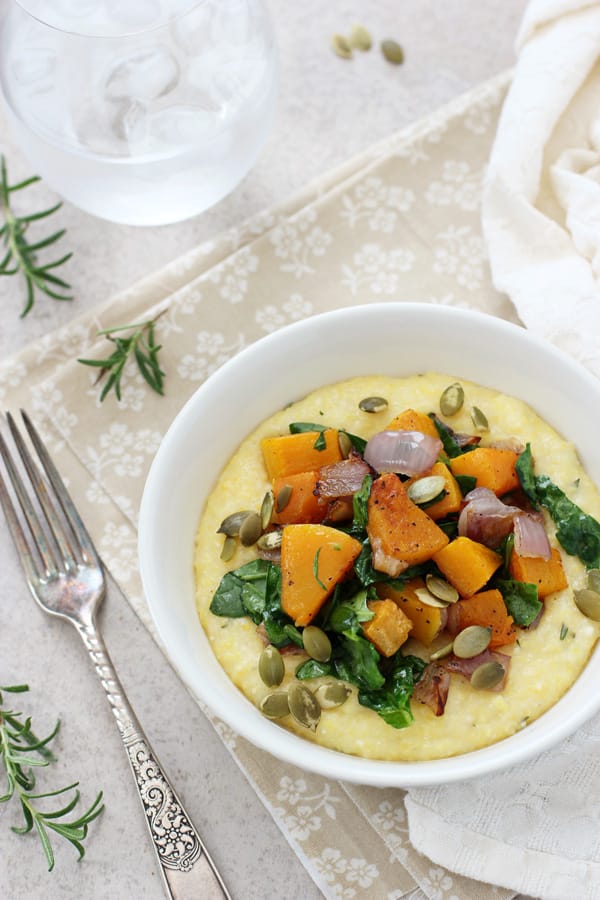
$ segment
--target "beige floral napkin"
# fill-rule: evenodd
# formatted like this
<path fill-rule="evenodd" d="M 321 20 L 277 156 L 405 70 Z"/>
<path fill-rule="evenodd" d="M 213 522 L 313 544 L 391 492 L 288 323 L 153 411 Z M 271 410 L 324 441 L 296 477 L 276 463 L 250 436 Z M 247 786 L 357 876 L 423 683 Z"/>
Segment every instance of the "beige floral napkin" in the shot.
<path fill-rule="evenodd" d="M 513 307 L 491 285 L 479 220 L 481 185 L 509 76 L 493 80 L 319 181 L 283 207 L 194 250 L 99 309 L 35 343 L 0 368 L 0 401 L 11 409 L 23 405 L 34 413 L 82 511 L 105 562 L 130 603 L 151 631 L 153 627 L 141 592 L 136 553 L 136 519 L 145 477 L 161 438 L 179 408 L 210 373 L 247 344 L 289 322 L 335 307 L 384 300 L 408 300 L 477 308 L 516 321 Z M 215 727 L 327 898 L 481 900 L 512 897 L 514 893 L 453 874 L 417 853 L 409 842 L 403 791 L 374 789 L 338 783 L 289 767 L 254 748 L 215 719 Z M 149 316 L 165 309 L 157 327 L 167 379 L 164 399 L 150 392 L 134 373 L 124 376 L 122 403 L 110 398 L 100 405 L 92 371 L 74 362 L 77 356 L 103 355 L 102 343 L 95 336 L 97 329 Z M 485 876 L 485 859 L 478 870 Z"/>

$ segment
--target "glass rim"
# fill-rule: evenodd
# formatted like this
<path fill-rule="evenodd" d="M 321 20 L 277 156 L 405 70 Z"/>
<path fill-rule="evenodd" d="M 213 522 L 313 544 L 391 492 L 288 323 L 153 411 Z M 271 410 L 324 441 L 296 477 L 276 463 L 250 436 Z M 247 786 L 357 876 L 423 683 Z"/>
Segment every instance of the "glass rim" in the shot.
<path fill-rule="evenodd" d="M 76 17 L 66 18 L 63 23 L 52 5 L 39 0 L 13 0 L 13 2 L 23 13 L 43 26 L 60 33 L 74 37 L 107 40 L 116 40 L 141 36 L 166 27 L 188 14 L 198 7 L 205 4 L 207 0 L 172 0 L 175 9 L 164 14 L 145 24 L 125 26 L 118 28 L 111 27 L 110 22 L 99 23 L 95 26 L 89 26 L 90 16 L 81 17 L 81 23 L 88 23 L 86 27 L 75 27 Z"/>

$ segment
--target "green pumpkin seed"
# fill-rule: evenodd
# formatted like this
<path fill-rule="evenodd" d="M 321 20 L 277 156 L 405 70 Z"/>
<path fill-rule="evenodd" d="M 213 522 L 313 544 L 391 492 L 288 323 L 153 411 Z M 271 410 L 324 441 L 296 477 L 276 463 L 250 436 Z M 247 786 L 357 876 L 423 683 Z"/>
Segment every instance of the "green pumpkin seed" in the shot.
<path fill-rule="evenodd" d="M 282 540 L 282 530 L 274 530 L 261 535 L 257 542 L 257 547 L 263 550 L 272 550 L 277 549 L 281 546 Z"/>
<path fill-rule="evenodd" d="M 304 628 L 302 635 L 304 648 L 310 657 L 315 660 L 321 662 L 328 662 L 331 656 L 332 648 L 330 640 L 326 633 L 322 629 L 311 625 Z"/>
<path fill-rule="evenodd" d="M 459 598 L 459 594 L 455 587 L 450 584 L 446 581 L 432 574 L 426 575 L 426 585 L 430 593 L 445 603 L 451 604 L 457 602 Z"/>
<path fill-rule="evenodd" d="M 275 503 L 273 491 L 271 489 L 265 493 L 261 506 L 260 514 L 262 529 L 264 531 L 268 528 L 271 522 L 274 507 Z"/>
<path fill-rule="evenodd" d="M 445 416 L 452 416 L 459 412 L 464 403 L 464 390 L 461 384 L 457 382 L 448 386 L 443 392 L 440 398 L 439 404 L 441 413 Z"/>
<path fill-rule="evenodd" d="M 241 526 L 247 517 L 253 513 L 249 510 L 242 510 L 228 515 L 221 523 L 216 533 L 222 533 L 228 536 L 234 537 L 239 534 Z"/>
<path fill-rule="evenodd" d="M 334 34 L 331 39 L 331 46 L 335 54 L 344 59 L 350 59 L 352 56 L 352 49 L 347 39 L 342 35 L 338 34 Z"/>
<path fill-rule="evenodd" d="M 587 575 L 587 587 L 592 590 L 600 593 L 600 569 L 589 569 Z"/>
<path fill-rule="evenodd" d="M 288 715 L 290 711 L 289 706 L 288 695 L 286 691 L 277 691 L 269 694 L 264 697 L 260 704 L 260 710 L 267 718 L 274 719 L 282 718 Z"/>
<path fill-rule="evenodd" d="M 353 24 L 348 40 L 350 47 L 362 51 L 368 51 L 372 46 L 372 39 L 370 34 L 366 28 L 359 24 Z"/>
<path fill-rule="evenodd" d="M 281 513 L 285 509 L 289 502 L 293 491 L 293 487 L 288 484 L 284 484 L 277 494 L 276 503 L 276 509 L 277 513 Z"/>
<path fill-rule="evenodd" d="M 363 412 L 372 413 L 377 413 L 382 411 L 388 407 L 388 401 L 384 398 L 376 396 L 362 398 L 358 405 Z"/>
<path fill-rule="evenodd" d="M 223 546 L 221 551 L 220 558 L 223 562 L 229 562 L 232 558 L 235 553 L 236 547 L 236 539 L 230 536 L 226 536 L 224 540 Z"/>
<path fill-rule="evenodd" d="M 347 433 L 340 431 L 338 434 L 338 443 L 341 455 L 344 459 L 348 458 L 352 450 L 353 445 L 351 440 Z"/>
<path fill-rule="evenodd" d="M 453 651 L 456 656 L 463 659 L 469 659 L 479 655 L 487 649 L 491 640 L 492 632 L 492 628 L 475 625 L 464 628 L 455 638 L 453 644 Z"/>
<path fill-rule="evenodd" d="M 426 589 L 424 588 L 417 588 L 414 592 L 418 599 L 423 605 L 435 608 L 446 608 L 449 604 L 435 596 Z"/>
<path fill-rule="evenodd" d="M 477 406 L 473 406 L 471 410 L 471 418 L 475 429 L 479 432 L 485 432 L 489 431 L 489 425 L 488 420 L 484 413 Z"/>
<path fill-rule="evenodd" d="M 267 687 L 275 687 L 280 685 L 283 679 L 285 672 L 284 662 L 278 649 L 272 645 L 268 645 L 261 653 L 258 664 L 258 670 L 260 678 Z"/>
<path fill-rule="evenodd" d="M 288 700 L 290 712 L 295 720 L 301 725 L 315 732 L 321 716 L 321 707 L 315 695 L 310 689 L 300 682 L 296 681 L 291 683 L 288 689 Z"/>
<path fill-rule="evenodd" d="M 445 488 L 446 482 L 444 476 L 426 476 L 411 483 L 407 490 L 408 497 L 416 504 L 428 503 L 440 494 Z"/>
<path fill-rule="evenodd" d="M 582 614 L 594 621 L 600 622 L 600 593 L 594 590 L 588 588 L 580 590 L 574 592 L 574 596 L 575 604 Z"/>
<path fill-rule="evenodd" d="M 404 53 L 402 47 L 394 40 L 387 39 L 381 42 L 381 50 L 386 60 L 396 65 L 401 65 L 404 61 Z"/>
<path fill-rule="evenodd" d="M 431 654 L 430 659 L 431 661 L 435 661 L 444 658 L 452 653 L 453 649 L 453 644 L 452 642 L 448 644 L 438 649 L 438 650 Z"/>
<path fill-rule="evenodd" d="M 260 515 L 255 512 L 251 512 L 244 520 L 241 525 L 239 532 L 240 543 L 244 546 L 251 546 L 256 543 L 262 532 L 262 524 Z"/>
<path fill-rule="evenodd" d="M 320 685 L 315 691 L 315 695 L 322 709 L 331 709 L 343 705 L 351 694 L 351 687 L 340 681 L 332 681 Z"/>
<path fill-rule="evenodd" d="M 477 690 L 488 690 L 499 684 L 502 680 L 505 674 L 505 669 L 497 660 L 492 660 L 482 664 L 475 669 L 471 676 L 470 683 L 473 688 Z"/>

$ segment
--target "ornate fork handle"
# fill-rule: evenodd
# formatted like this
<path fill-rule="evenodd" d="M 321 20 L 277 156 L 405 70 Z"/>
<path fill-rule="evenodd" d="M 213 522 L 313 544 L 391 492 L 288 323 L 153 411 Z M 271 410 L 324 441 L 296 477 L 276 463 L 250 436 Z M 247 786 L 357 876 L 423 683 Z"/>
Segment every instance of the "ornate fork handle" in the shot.
<path fill-rule="evenodd" d="M 89 653 L 113 711 L 128 757 L 154 847 L 160 866 L 167 894 L 175 900 L 221 900 L 230 896 L 186 811 L 162 769 L 126 697 L 101 636 L 93 622 L 86 624 L 76 623 L 76 627 Z"/>

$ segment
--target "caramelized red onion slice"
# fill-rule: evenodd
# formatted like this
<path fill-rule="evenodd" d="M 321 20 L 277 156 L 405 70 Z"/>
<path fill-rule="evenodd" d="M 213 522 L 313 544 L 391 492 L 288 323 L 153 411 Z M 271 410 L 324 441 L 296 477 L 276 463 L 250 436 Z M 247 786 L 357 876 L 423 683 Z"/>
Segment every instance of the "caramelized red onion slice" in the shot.
<path fill-rule="evenodd" d="M 465 498 L 466 504 L 460 514 L 458 522 L 458 529 L 459 535 L 468 537 L 493 549 L 499 547 L 504 537 L 512 531 L 515 518 L 523 513 L 518 507 L 506 505 L 490 490 L 486 488 L 476 488 L 467 494 Z"/>
<path fill-rule="evenodd" d="M 515 549 L 519 556 L 531 558 L 538 557 L 548 560 L 551 558 L 551 546 L 543 523 L 538 517 L 526 514 L 522 514 L 515 517 L 514 523 Z"/>
<path fill-rule="evenodd" d="M 349 496 L 359 490 L 366 475 L 370 474 L 371 470 L 368 464 L 361 457 L 351 457 L 347 459 L 324 466 L 319 471 L 319 477 L 315 491 L 318 496 L 327 499 Z"/>
<path fill-rule="evenodd" d="M 421 474 L 432 468 L 442 448 L 442 442 L 437 438 L 414 431 L 399 431 L 384 431 L 376 434 L 368 441 L 364 453 L 364 459 L 377 473 L 388 472 L 398 473 L 411 476 Z"/>
<path fill-rule="evenodd" d="M 428 664 L 414 688 L 413 695 L 414 699 L 430 707 L 436 716 L 443 715 L 448 695 L 450 680 L 449 674 L 443 665 L 434 662 Z"/>
<path fill-rule="evenodd" d="M 496 685 L 488 690 L 497 691 L 503 691 L 511 660 L 511 657 L 507 655 L 494 650 L 487 649 L 477 656 L 468 659 L 464 659 L 451 655 L 442 661 L 443 666 L 450 672 L 460 674 L 469 679 L 475 670 L 484 663 L 494 661 L 498 662 L 504 668 L 505 674 L 503 679 Z"/>

